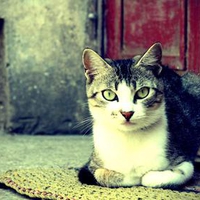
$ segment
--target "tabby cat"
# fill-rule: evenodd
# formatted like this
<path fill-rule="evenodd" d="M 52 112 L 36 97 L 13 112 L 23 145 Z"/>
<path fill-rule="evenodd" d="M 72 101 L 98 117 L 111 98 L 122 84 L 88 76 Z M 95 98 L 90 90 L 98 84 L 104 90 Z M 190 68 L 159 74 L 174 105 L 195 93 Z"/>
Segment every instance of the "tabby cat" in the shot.
<path fill-rule="evenodd" d="M 182 77 L 161 63 L 162 53 L 161 44 L 157 43 L 149 48 L 143 55 L 136 56 L 132 59 L 116 60 L 103 59 L 91 49 L 85 49 L 83 53 L 83 63 L 85 68 L 86 84 L 86 88 L 90 112 L 93 120 L 93 134 L 94 150 L 88 163 L 79 170 L 79 179 L 82 183 L 93 184 L 109 187 L 123 187 L 141 185 L 149 187 L 161 187 L 166 188 L 177 187 L 182 185 L 192 178 L 194 171 L 194 167 L 193 162 L 199 146 L 200 118 L 200 79 L 196 75 L 188 73 Z"/>

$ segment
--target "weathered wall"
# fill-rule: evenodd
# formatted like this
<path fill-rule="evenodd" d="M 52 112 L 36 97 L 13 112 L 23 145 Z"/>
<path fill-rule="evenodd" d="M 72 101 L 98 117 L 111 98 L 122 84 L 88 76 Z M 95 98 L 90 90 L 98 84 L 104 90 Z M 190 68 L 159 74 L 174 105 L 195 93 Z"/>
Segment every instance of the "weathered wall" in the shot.
<path fill-rule="evenodd" d="M 88 116 L 84 87 L 85 83 L 85 79 L 81 61 L 81 55 L 87 39 L 86 28 L 87 19 L 88 1 L 76 0 L 0 0 L 0 17 L 5 20 L 4 26 L 6 66 L 7 66 L 10 91 L 10 101 L 14 111 L 12 118 L 12 131 L 22 133 L 39 134 L 50 133 L 48 134 L 61 133 L 79 133 L 74 127 Z"/>
<path fill-rule="evenodd" d="M 5 61 L 4 40 L 4 35 L 3 31 L 4 27 L 4 21 L 1 17 L 0 20 L 0 136 L 2 132 L 9 127 L 9 113 L 10 115 L 9 106 L 9 91 L 8 86 L 7 73 L 5 65 Z"/>

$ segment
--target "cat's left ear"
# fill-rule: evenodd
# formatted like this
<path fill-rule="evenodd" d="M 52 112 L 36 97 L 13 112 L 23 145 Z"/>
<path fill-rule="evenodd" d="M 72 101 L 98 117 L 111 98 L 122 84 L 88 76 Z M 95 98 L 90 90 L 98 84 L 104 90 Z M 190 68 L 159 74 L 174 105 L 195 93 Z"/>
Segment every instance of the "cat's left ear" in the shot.
<path fill-rule="evenodd" d="M 136 64 L 136 66 L 147 66 L 152 68 L 156 73 L 158 76 L 161 73 L 162 69 L 161 65 L 162 53 L 162 47 L 160 43 L 156 43 L 152 45 L 141 57 Z"/>

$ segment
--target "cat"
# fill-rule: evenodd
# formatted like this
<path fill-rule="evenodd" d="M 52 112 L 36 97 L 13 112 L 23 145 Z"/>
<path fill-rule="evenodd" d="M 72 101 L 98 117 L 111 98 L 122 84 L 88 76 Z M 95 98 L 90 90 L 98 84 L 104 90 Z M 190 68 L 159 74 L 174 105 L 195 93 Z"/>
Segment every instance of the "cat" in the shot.
<path fill-rule="evenodd" d="M 194 171 L 194 160 L 200 144 L 200 79 L 197 75 L 188 73 L 181 77 L 171 69 L 162 65 L 162 48 L 160 43 L 155 43 L 142 55 L 135 56 L 131 59 L 117 60 L 103 59 L 97 53 L 90 49 L 85 49 L 83 53 L 83 64 L 85 69 L 86 83 L 86 90 L 89 108 L 92 117 L 93 125 L 92 129 L 94 148 L 91 156 L 88 162 L 79 171 L 78 175 L 80 182 L 88 184 L 96 184 L 102 186 L 114 188 L 117 187 L 128 187 L 140 185 L 149 187 L 168 188 L 180 187 L 192 178 Z"/>

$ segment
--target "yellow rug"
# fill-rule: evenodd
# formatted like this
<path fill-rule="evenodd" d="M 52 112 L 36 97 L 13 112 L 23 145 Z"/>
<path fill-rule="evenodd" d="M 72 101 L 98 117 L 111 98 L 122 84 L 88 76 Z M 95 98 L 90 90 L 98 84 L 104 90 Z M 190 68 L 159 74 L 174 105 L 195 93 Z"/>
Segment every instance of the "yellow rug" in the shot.
<path fill-rule="evenodd" d="M 141 187 L 121 188 L 112 189 L 98 186 L 93 186 L 81 184 L 78 180 L 77 176 L 77 172 L 75 169 L 55 168 L 37 168 L 33 169 L 24 169 L 12 170 L 8 171 L 0 176 L 0 183 L 5 185 L 21 194 L 26 195 L 32 198 L 50 199 L 75 200 L 200 200 L 200 194 L 192 192 L 180 192 L 171 190 L 161 189 L 157 189 Z"/>

